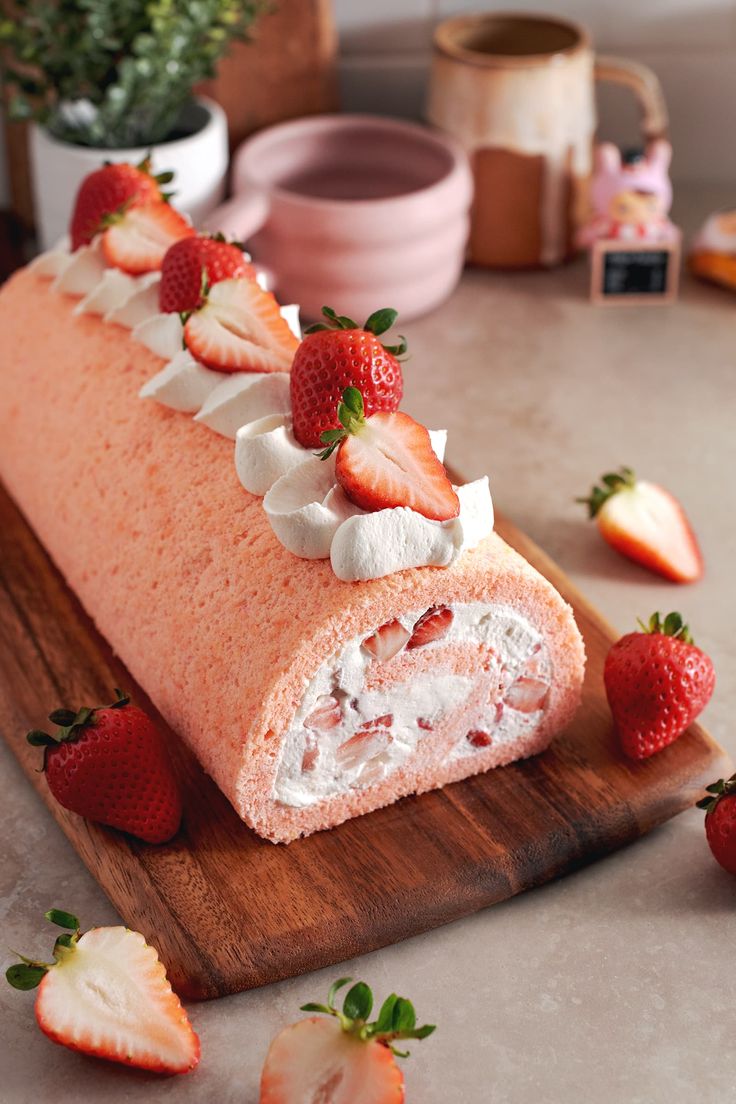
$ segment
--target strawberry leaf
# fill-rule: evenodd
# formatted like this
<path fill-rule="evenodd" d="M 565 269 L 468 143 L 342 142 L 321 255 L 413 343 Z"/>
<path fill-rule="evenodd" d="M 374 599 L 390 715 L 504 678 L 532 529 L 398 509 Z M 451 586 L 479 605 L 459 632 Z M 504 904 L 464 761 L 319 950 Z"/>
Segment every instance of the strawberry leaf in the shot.
<path fill-rule="evenodd" d="M 381 308 L 371 314 L 365 323 L 363 329 L 368 332 L 378 336 L 384 333 L 394 325 L 398 316 L 398 312 L 391 308 Z"/>
<path fill-rule="evenodd" d="M 45 913 L 45 918 L 49 921 L 57 926 L 75 931 L 79 931 L 80 923 L 76 916 L 60 909 L 52 908 Z"/>
<path fill-rule="evenodd" d="M 13 988 L 24 991 L 32 990 L 38 986 L 45 975 L 48 971 L 47 967 L 40 965 L 21 963 L 11 965 L 6 971 L 6 979 Z"/>
<path fill-rule="evenodd" d="M 366 1021 L 370 1015 L 373 1005 L 373 998 L 371 990 L 365 982 L 357 982 L 348 992 L 343 1003 L 343 1014 L 353 1020 L 359 1020 Z"/>
<path fill-rule="evenodd" d="M 376 1032 L 390 1032 L 393 1021 L 393 1010 L 398 998 L 396 994 L 391 994 L 384 1002 L 380 1010 L 378 1018 L 374 1026 Z"/>
<path fill-rule="evenodd" d="M 347 976 L 346 978 L 342 978 L 333 983 L 328 992 L 327 1004 L 330 1009 L 334 1011 L 335 1009 L 335 998 L 338 991 L 353 980 Z"/>
<path fill-rule="evenodd" d="M 637 480 L 634 472 L 630 467 L 622 466 L 618 472 L 604 474 L 601 478 L 602 486 L 592 486 L 589 496 L 576 498 L 575 502 L 588 505 L 589 519 L 596 517 L 604 503 L 614 495 L 624 490 L 633 488 Z"/>

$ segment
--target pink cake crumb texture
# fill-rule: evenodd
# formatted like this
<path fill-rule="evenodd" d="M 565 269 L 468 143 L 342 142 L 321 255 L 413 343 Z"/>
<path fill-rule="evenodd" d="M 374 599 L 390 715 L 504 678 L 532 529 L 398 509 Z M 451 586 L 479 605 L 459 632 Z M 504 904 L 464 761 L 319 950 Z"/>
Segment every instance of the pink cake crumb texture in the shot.
<path fill-rule="evenodd" d="M 131 339 L 129 331 L 91 316 L 72 314 L 76 300 L 51 291 L 49 281 L 23 270 L 0 291 L 0 330 L 3 401 L 0 405 L 0 475 L 97 626 L 175 730 L 183 736 L 241 816 L 258 834 L 285 842 L 396 800 L 498 764 L 498 750 L 490 746 L 468 761 L 401 767 L 381 783 L 300 809 L 281 806 L 271 796 L 281 738 L 298 707 L 305 685 L 321 664 L 352 638 L 406 612 L 452 602 L 489 601 L 513 605 L 543 633 L 553 663 L 553 682 L 542 726 L 508 758 L 537 753 L 570 720 L 579 701 L 584 663 L 583 644 L 570 610 L 552 586 L 495 534 L 449 569 L 416 569 L 358 585 L 336 579 L 328 562 L 299 560 L 278 544 L 259 500 L 242 489 L 235 472 L 231 443 L 183 415 L 137 397 L 140 386 L 163 366 L 162 360 Z"/>

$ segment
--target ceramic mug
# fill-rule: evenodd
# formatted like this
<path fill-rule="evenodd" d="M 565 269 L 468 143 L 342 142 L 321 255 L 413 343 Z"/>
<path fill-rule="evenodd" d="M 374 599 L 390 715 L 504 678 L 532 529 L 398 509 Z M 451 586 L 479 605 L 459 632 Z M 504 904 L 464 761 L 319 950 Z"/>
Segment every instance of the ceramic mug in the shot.
<path fill-rule="evenodd" d="M 452 292 L 463 268 L 472 196 L 472 174 L 463 148 L 452 138 L 414 124 L 367 116 L 336 115 L 304 118 L 270 127 L 247 140 L 235 155 L 233 169 L 234 198 L 208 217 L 206 226 L 246 242 L 257 264 L 272 274 L 272 285 L 281 302 L 298 302 L 305 318 L 318 318 L 324 304 L 363 322 L 377 307 L 393 306 L 405 320 L 435 307 Z"/>
<path fill-rule="evenodd" d="M 644 138 L 649 140 L 665 136 L 668 118 L 660 85 L 654 73 L 641 64 L 624 59 L 595 56 L 587 32 L 573 23 L 547 16 L 496 13 L 447 19 L 436 28 L 428 110 L 429 121 L 459 139 L 472 160 L 476 186 L 470 240 L 470 261 L 490 267 L 519 268 L 557 265 L 573 254 L 576 228 L 584 220 L 587 183 L 591 170 L 592 145 L 596 122 L 594 83 L 599 79 L 623 84 L 635 93 L 642 108 Z"/>

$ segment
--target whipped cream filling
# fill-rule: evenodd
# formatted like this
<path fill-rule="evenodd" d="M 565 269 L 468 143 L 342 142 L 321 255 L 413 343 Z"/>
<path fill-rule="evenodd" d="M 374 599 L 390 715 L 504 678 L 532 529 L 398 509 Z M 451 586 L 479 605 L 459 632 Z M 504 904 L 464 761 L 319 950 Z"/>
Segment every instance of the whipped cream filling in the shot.
<path fill-rule="evenodd" d="M 365 788 L 382 780 L 408 761 L 421 743 L 432 739 L 432 731 L 466 703 L 474 687 L 474 678 L 438 668 L 428 673 L 415 674 L 406 682 L 389 683 L 384 689 L 365 689 L 366 673 L 377 660 L 362 644 L 366 637 L 352 639 L 338 653 L 328 658 L 305 687 L 301 703 L 283 740 L 272 792 L 273 799 L 291 807 L 304 807 L 352 790 Z M 548 650 L 538 630 L 515 610 L 502 604 L 460 603 L 450 607 L 454 616 L 448 632 L 436 642 L 423 645 L 422 650 L 435 650 L 449 644 L 475 648 L 480 644 L 492 652 L 497 662 L 486 677 L 493 690 L 471 716 L 466 717 L 450 749 L 443 754 L 447 761 L 479 754 L 485 747 L 511 744 L 535 730 L 543 717 L 552 673 Z M 399 619 L 409 633 L 425 610 L 416 610 Z"/>

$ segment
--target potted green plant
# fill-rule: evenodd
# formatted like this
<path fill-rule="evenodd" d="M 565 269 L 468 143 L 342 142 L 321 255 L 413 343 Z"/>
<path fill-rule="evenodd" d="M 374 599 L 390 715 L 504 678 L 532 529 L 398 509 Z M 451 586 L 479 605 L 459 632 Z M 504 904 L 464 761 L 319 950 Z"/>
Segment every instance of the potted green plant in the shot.
<path fill-rule="evenodd" d="M 215 74 L 216 66 L 232 40 L 245 38 L 258 15 L 266 8 L 265 0 L 93 0 L 15 0 L 13 13 L 0 21 L 2 72 L 10 118 L 33 120 L 30 144 L 38 234 L 41 248 L 48 248 L 65 232 L 74 195 L 81 179 L 105 160 L 139 162 L 150 150 L 155 172 L 174 170 L 176 204 L 197 222 L 223 198 L 228 155 L 226 118 L 217 104 L 192 94 L 195 84 Z"/>

